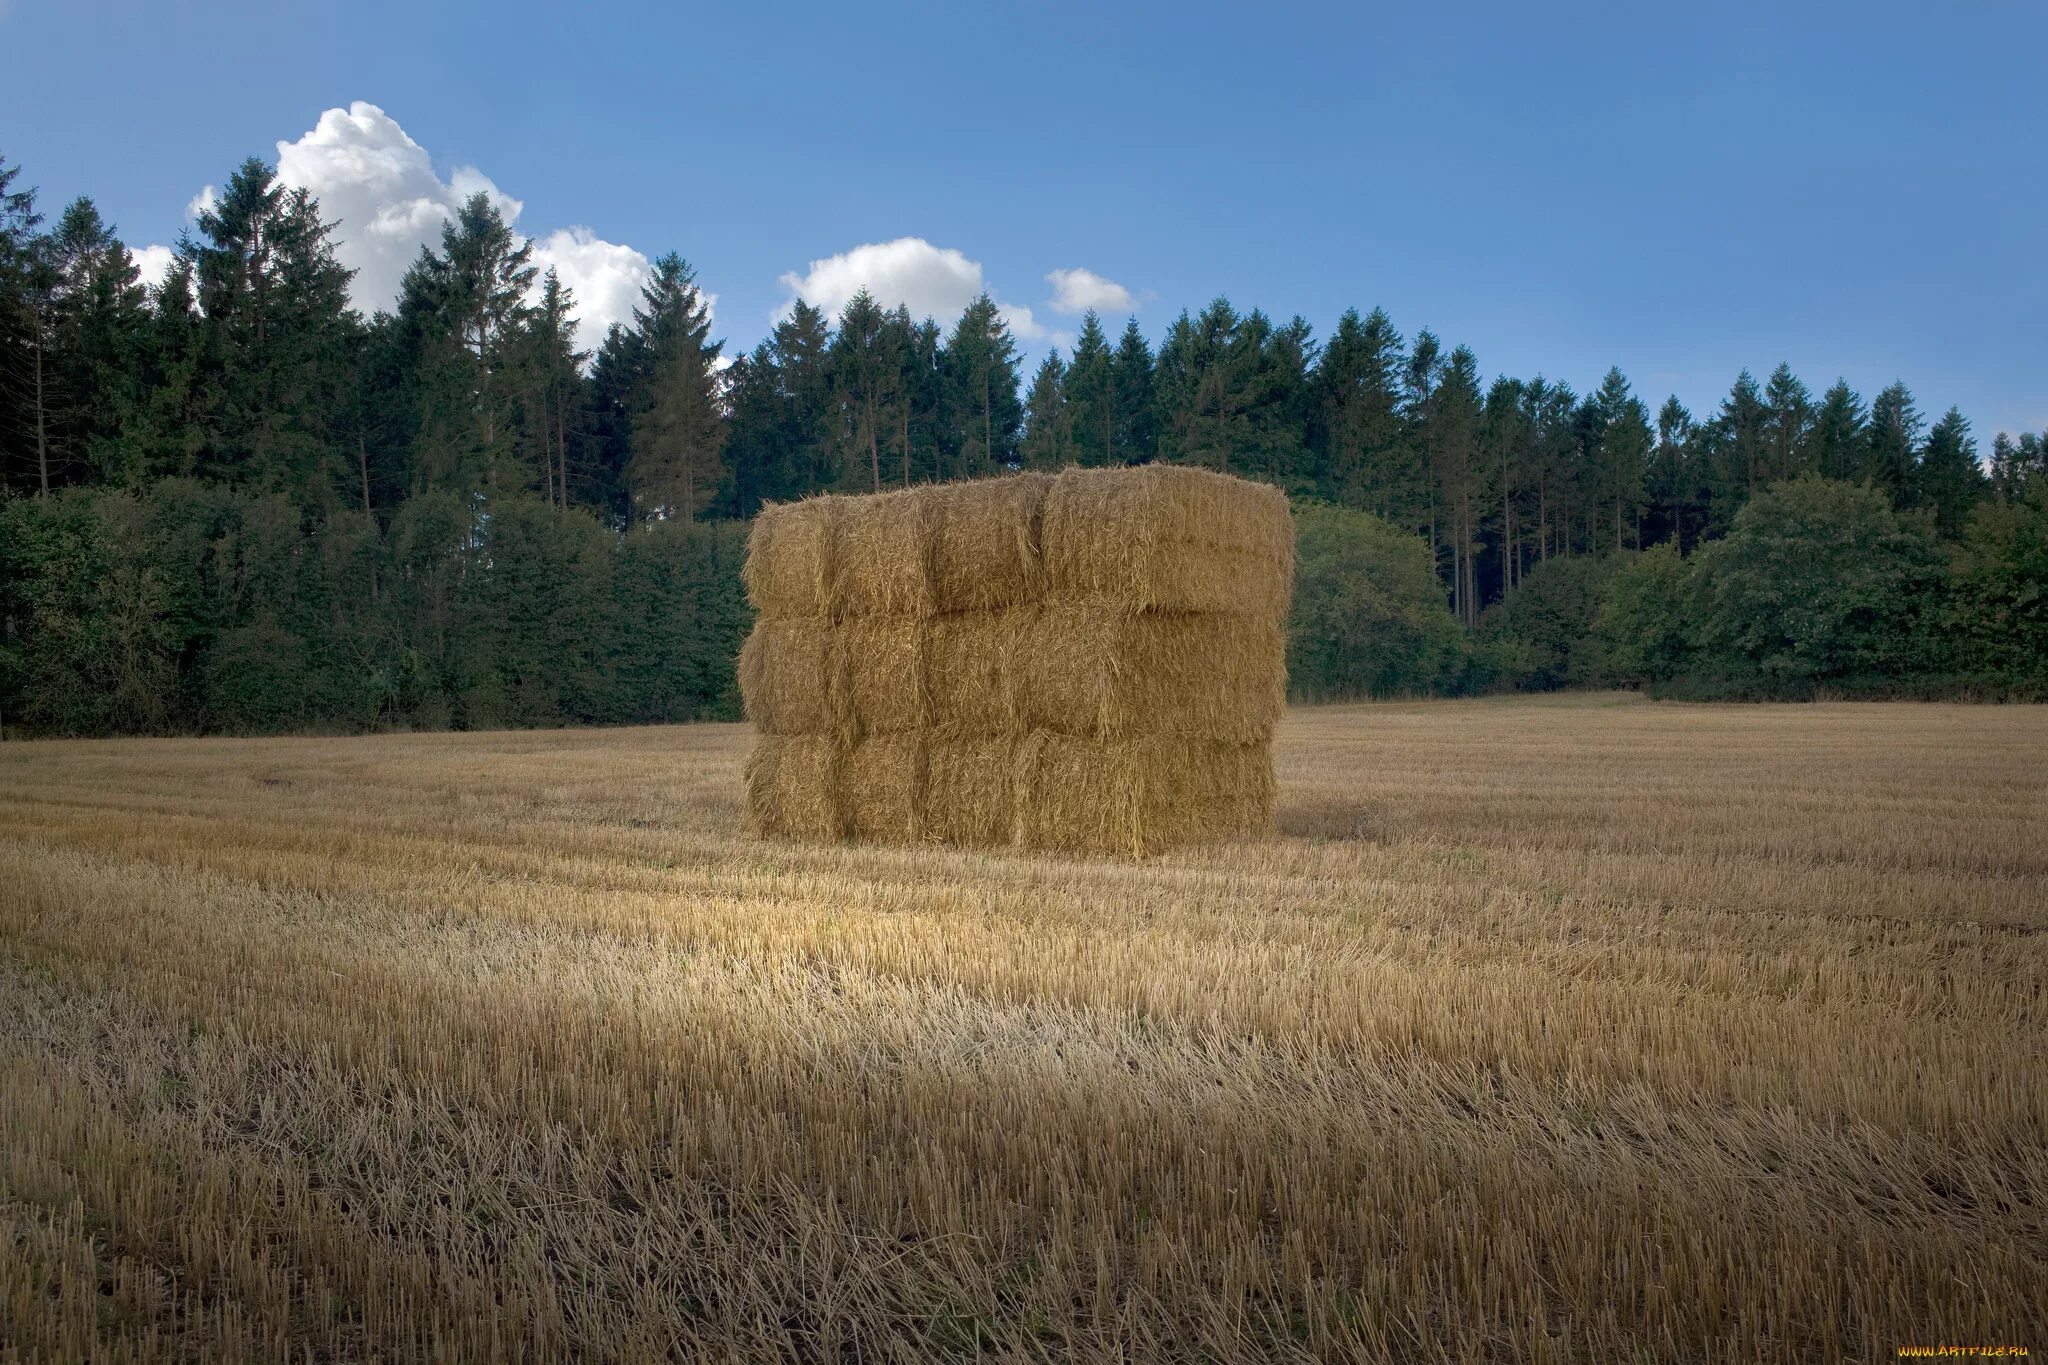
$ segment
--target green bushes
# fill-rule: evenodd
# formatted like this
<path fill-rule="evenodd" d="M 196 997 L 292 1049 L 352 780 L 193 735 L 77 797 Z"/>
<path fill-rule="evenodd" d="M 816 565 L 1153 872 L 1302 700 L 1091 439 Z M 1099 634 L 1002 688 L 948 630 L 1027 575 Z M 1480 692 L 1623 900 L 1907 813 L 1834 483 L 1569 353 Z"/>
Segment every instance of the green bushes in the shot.
<path fill-rule="evenodd" d="M 0 504 L 0 722 L 29 732 L 78 735 L 174 731 L 266 732 L 678 721 L 738 714 L 732 660 L 750 622 L 738 577 L 745 525 L 664 523 L 621 537 L 581 510 L 563 511 L 522 496 L 485 501 L 430 494 L 411 500 L 383 531 L 351 508 L 305 508 L 277 495 L 237 496 L 217 487 L 174 478 L 142 494 L 78 489 Z"/>
<path fill-rule="evenodd" d="M 1454 692 L 1462 685 L 1468 652 L 1464 634 L 1449 612 L 1424 540 L 1365 512 L 1308 504 L 1296 509 L 1297 563 L 1288 657 L 1290 691 L 1303 698 L 1408 696 Z"/>

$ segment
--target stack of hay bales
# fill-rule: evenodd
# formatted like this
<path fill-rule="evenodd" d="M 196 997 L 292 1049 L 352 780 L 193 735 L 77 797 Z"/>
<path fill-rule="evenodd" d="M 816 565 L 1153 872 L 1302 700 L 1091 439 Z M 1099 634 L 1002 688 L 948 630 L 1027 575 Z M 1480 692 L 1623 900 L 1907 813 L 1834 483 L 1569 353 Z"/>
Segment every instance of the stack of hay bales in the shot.
<path fill-rule="evenodd" d="M 1269 832 L 1274 792 L 1269 743 L 1285 697 L 1284 624 L 1292 587 L 1293 529 L 1285 497 L 1274 489 L 1206 471 L 1156 465 L 1011 477 L 854 497 L 821 497 L 764 509 L 754 525 L 744 577 L 759 620 L 740 657 L 740 688 L 758 737 L 747 767 L 747 810 L 757 832 L 785 836 L 1143 854 L 1180 843 Z"/>

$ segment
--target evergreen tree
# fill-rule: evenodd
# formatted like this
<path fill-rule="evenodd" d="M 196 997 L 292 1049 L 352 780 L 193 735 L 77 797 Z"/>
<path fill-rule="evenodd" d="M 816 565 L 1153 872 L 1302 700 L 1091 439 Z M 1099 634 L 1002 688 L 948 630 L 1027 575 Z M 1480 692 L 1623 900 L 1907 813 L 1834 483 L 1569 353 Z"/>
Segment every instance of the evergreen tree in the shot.
<path fill-rule="evenodd" d="M 1719 429 L 1709 472 L 1711 529 L 1724 532 L 1732 523 L 1736 512 L 1768 482 L 1769 458 L 1768 448 L 1770 416 L 1768 405 L 1753 376 L 1745 369 L 1738 377 L 1717 418 Z"/>
<path fill-rule="evenodd" d="M 1814 417 L 1810 392 L 1785 363 L 1780 363 L 1767 382 L 1764 395 L 1766 410 L 1761 477 L 1765 483 L 1796 477 L 1811 467 L 1809 437 Z"/>
<path fill-rule="evenodd" d="M 278 185 L 272 167 L 252 157 L 235 170 L 217 202 L 197 218 L 202 241 L 185 245 L 205 326 L 205 357 L 212 374 L 207 393 L 216 403 L 209 446 L 201 452 L 201 473 L 266 488 L 328 493 L 351 472 L 338 460 L 335 431 L 347 386 L 346 346 L 359 324 L 347 301 L 348 271 L 336 261 L 328 225 L 308 192 Z"/>
<path fill-rule="evenodd" d="M 1859 395 L 1842 379 L 1838 378 L 1825 392 L 1814 415 L 1809 440 L 1811 453 L 1806 466 L 1822 477 L 1841 480 L 1854 480 L 1863 476 L 1868 445 L 1867 416 Z"/>
<path fill-rule="evenodd" d="M 1015 464 L 1024 411 L 1018 395 L 1017 345 L 992 298 L 984 292 L 966 307 L 946 347 L 953 435 L 958 474 L 971 475 L 997 472 Z"/>
<path fill-rule="evenodd" d="M 1056 470 L 1074 461 L 1074 410 L 1067 397 L 1068 370 L 1062 364 L 1058 349 L 1049 350 L 1035 374 L 1026 402 L 1025 430 L 1020 449 L 1022 461 L 1028 469 Z"/>
<path fill-rule="evenodd" d="M 1069 362 L 1064 369 L 1063 387 L 1072 461 L 1085 466 L 1100 466 L 1112 463 L 1116 449 L 1117 403 L 1115 367 L 1109 343 L 1095 310 L 1087 310 Z"/>
<path fill-rule="evenodd" d="M 901 387 L 903 358 L 895 347 L 888 315 L 863 287 L 845 306 L 828 355 L 837 417 L 834 429 L 843 454 L 841 465 L 848 487 L 879 492 L 882 482 L 881 451 L 884 425 Z"/>
<path fill-rule="evenodd" d="M 1861 476 L 1862 480 L 1887 492 L 1896 500 L 1902 497 L 1911 482 L 1915 460 L 1924 424 L 1905 385 L 1896 381 L 1878 394 L 1872 405 L 1868 430 L 1868 441 Z"/>
<path fill-rule="evenodd" d="M 1319 462 L 1325 494 L 1343 505 L 1363 509 L 1403 526 L 1417 525 L 1428 497 L 1404 446 L 1401 407 L 1405 359 L 1400 336 L 1385 313 L 1377 308 L 1362 321 L 1355 309 L 1347 309 L 1338 322 L 1317 371 Z"/>
<path fill-rule="evenodd" d="M 1158 453 L 1154 401 L 1154 367 L 1152 353 L 1134 318 L 1129 319 L 1121 336 L 1112 365 L 1112 383 L 1116 405 L 1115 439 L 1112 454 L 1113 463 L 1138 464 L 1149 462 Z"/>
<path fill-rule="evenodd" d="M 1640 521 L 1652 442 L 1648 410 L 1632 393 L 1626 379 L 1616 366 L 1609 371 L 1596 398 L 1602 417 L 1595 467 L 1600 496 L 1599 511 L 1611 514 L 1612 548 L 1620 551 L 1626 542 L 1640 545 Z"/>
<path fill-rule="evenodd" d="M 1480 446 L 1483 407 L 1476 358 L 1467 347 L 1455 348 L 1442 366 L 1426 403 L 1422 436 L 1432 472 L 1440 549 L 1449 551 L 1452 610 L 1468 627 L 1476 626 L 1479 610 L 1476 559 L 1479 525 L 1488 505 L 1488 474 Z"/>
<path fill-rule="evenodd" d="M 717 362 L 723 344 L 709 340 L 710 310 L 687 263 L 673 251 L 660 258 L 633 316 L 645 359 L 646 389 L 632 420 L 632 455 L 626 473 L 632 505 L 641 520 L 694 519 L 706 510 L 724 481 L 723 452 L 725 428 L 718 389 Z"/>
<path fill-rule="evenodd" d="M 1658 414 L 1655 445 L 1652 451 L 1648 492 L 1651 503 L 1658 510 L 1680 554 L 1685 551 L 1687 519 L 1696 509 L 1696 476 L 1693 455 L 1694 424 L 1691 412 L 1674 395 L 1667 397 Z"/>
<path fill-rule="evenodd" d="M 1989 489 L 1977 457 L 1977 448 L 1967 420 L 1952 406 L 1931 430 L 1914 467 L 1910 490 L 1910 504 L 1930 512 L 1942 537 L 1952 540 L 1961 537 L 1974 507 Z"/>

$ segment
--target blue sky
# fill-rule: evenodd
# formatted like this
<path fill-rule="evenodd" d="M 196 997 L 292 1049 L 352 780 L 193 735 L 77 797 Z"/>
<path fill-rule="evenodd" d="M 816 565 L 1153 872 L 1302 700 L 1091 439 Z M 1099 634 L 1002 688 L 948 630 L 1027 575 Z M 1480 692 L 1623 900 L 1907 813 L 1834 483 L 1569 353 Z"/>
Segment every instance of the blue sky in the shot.
<path fill-rule="evenodd" d="M 2032 4 L 1701 6 L 1014 6 L 126 5 L 0 0 L 0 151 L 55 205 L 90 192 L 135 248 L 175 241 L 194 197 L 248 156 L 294 143 L 293 171 L 358 220 L 385 212 L 384 256 L 366 262 L 365 285 L 394 271 L 451 196 L 489 186 L 599 313 L 621 309 L 639 260 L 674 248 L 694 262 L 730 343 L 753 344 L 797 289 L 828 303 L 859 282 L 942 302 L 979 283 L 1010 307 L 1034 354 L 1074 330 L 1049 273 L 1084 269 L 1068 299 L 1130 300 L 1148 336 L 1218 294 L 1329 330 L 1344 306 L 1386 306 L 1399 328 L 1473 346 L 1486 373 L 1549 374 L 1585 388 L 1618 363 L 1653 404 L 1669 391 L 1706 410 L 1745 365 L 1761 376 L 1786 359 L 1816 391 L 1841 374 L 1866 395 L 1902 376 L 1930 415 L 1958 404 L 1979 432 L 2048 428 L 2048 105 L 2040 85 L 2048 6 Z"/>

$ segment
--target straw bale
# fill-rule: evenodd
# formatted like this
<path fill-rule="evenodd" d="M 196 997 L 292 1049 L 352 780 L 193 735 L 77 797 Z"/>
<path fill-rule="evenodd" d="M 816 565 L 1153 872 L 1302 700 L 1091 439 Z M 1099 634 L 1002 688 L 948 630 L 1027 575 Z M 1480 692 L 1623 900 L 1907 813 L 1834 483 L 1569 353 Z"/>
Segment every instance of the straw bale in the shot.
<path fill-rule="evenodd" d="M 762 835 L 831 840 L 842 837 L 843 829 L 837 802 L 841 749 L 828 738 L 819 736 L 782 736 L 758 734 L 743 768 L 750 828 Z"/>
<path fill-rule="evenodd" d="M 930 571 L 935 609 L 942 612 L 984 611 L 1036 602 L 1045 593 L 1041 543 L 1045 499 L 1054 480 L 1050 474 L 1028 472 L 1014 476 L 943 485 L 924 490 L 929 512 Z"/>
<path fill-rule="evenodd" d="M 1050 597 L 1111 602 L 1137 608 L 1184 612 L 1227 612 L 1257 616 L 1277 624 L 1285 620 L 1292 586 L 1293 532 L 1286 498 L 1278 489 L 1202 470 L 1157 464 L 1127 469 L 1065 470 L 1056 478 L 1046 500 L 1042 543 Z"/>
<path fill-rule="evenodd" d="M 926 622 L 918 618 L 891 616 L 853 617 L 830 628 L 836 730 L 848 743 L 870 735 L 898 734 L 923 729 L 929 722 L 925 659 Z"/>
<path fill-rule="evenodd" d="M 826 614 L 836 619 L 877 614 L 929 615 L 936 610 L 930 567 L 929 525 L 933 510 L 932 489 L 915 489 L 840 499 L 836 517 L 829 607 Z"/>
<path fill-rule="evenodd" d="M 772 619 L 819 617 L 828 614 L 831 604 L 836 524 L 845 499 L 823 496 L 762 508 L 752 525 L 742 577 L 749 599 L 762 617 Z"/>
<path fill-rule="evenodd" d="M 926 836 L 934 841 L 967 846 L 1003 846 L 1014 842 L 1016 818 L 1014 781 L 1016 740 L 1007 734 L 974 738 L 933 740 L 928 746 L 924 815 Z"/>
<path fill-rule="evenodd" d="M 1237 745 L 1155 736 L 1119 741 L 1085 740 L 1038 731 L 1018 744 L 1016 843 L 1039 850 L 1118 853 L 1143 856 L 1177 844 L 1252 837 L 1271 833 L 1274 784 L 1268 745 Z"/>
<path fill-rule="evenodd" d="M 1022 669 L 1039 621 L 1040 608 L 1029 606 L 992 611 L 952 613 L 933 620 L 925 643 L 924 678 L 932 723 L 950 736 L 982 736 L 1016 731 L 1023 728 Z"/>
<path fill-rule="evenodd" d="M 849 837 L 887 843 L 918 843 L 924 835 L 926 744 L 918 733 L 870 738 L 844 749 L 837 775 L 837 805 L 843 829 Z"/>
<path fill-rule="evenodd" d="M 1267 740 L 1285 707 L 1285 649 L 1281 627 L 1261 617 L 1211 613 L 1164 614 L 1075 602 L 1041 612 L 1032 623 L 1009 674 L 1018 706 L 1013 728 L 1039 728 L 1073 736 L 1108 740 L 1143 735 L 1165 735 L 1242 744 Z"/>
<path fill-rule="evenodd" d="M 835 687 L 835 632 L 815 618 L 763 619 L 757 621 L 738 658 L 738 675 L 746 717 L 765 735 L 819 735 L 837 731 L 842 725 Z"/>

